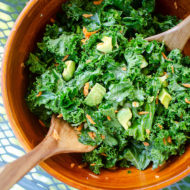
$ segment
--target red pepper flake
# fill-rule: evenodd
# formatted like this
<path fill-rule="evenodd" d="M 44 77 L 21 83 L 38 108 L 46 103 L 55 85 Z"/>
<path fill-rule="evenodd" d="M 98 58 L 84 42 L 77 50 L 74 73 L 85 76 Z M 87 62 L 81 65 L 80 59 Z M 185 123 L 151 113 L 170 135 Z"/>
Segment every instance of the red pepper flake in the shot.
<path fill-rule="evenodd" d="M 88 119 L 91 124 L 95 125 L 96 124 L 92 119 L 90 115 L 86 114 L 86 118 Z"/>
<path fill-rule="evenodd" d="M 182 84 L 184 87 L 189 88 L 190 88 L 190 84 Z"/>
<path fill-rule="evenodd" d="M 108 115 L 107 118 L 110 122 L 111 120 L 111 119 Z"/>
<path fill-rule="evenodd" d="M 41 90 L 36 96 L 36 97 L 40 97 L 42 94 Z"/>
<path fill-rule="evenodd" d="M 93 16 L 93 14 L 83 14 L 82 16 L 86 18 L 89 18 Z"/>
<path fill-rule="evenodd" d="M 146 111 L 141 111 L 143 112 L 138 112 L 139 115 L 145 115 L 150 113 Z"/>
<path fill-rule="evenodd" d="M 62 118 L 63 116 L 62 112 L 61 114 L 58 115 L 57 118 Z"/>
<path fill-rule="evenodd" d="M 167 138 L 167 141 L 170 145 L 172 142 L 172 140 L 170 136 Z"/>
<path fill-rule="evenodd" d="M 150 130 L 148 129 L 146 129 L 146 133 L 149 135 L 150 134 Z"/>
<path fill-rule="evenodd" d="M 188 104 L 190 104 L 190 101 L 186 98 L 185 97 L 185 102 Z"/>
<path fill-rule="evenodd" d="M 93 4 L 96 5 L 100 5 L 101 4 L 103 0 L 99 0 L 97 1 L 93 1 Z"/>
<path fill-rule="evenodd" d="M 69 56 L 70 55 L 66 55 L 62 60 L 63 62 L 67 60 Z"/>
<path fill-rule="evenodd" d="M 143 142 L 144 146 L 148 146 L 151 145 L 147 142 Z"/>
<path fill-rule="evenodd" d="M 122 70 L 125 71 L 127 70 L 126 67 L 122 67 Z"/>
<path fill-rule="evenodd" d="M 46 126 L 40 119 L 39 121 L 40 125 L 44 127 L 46 127 Z"/>
<path fill-rule="evenodd" d="M 167 139 L 163 138 L 163 142 L 165 146 L 167 143 L 166 144 L 166 140 Z"/>
<path fill-rule="evenodd" d="M 73 168 L 75 167 L 75 163 L 71 163 L 70 167 Z"/>

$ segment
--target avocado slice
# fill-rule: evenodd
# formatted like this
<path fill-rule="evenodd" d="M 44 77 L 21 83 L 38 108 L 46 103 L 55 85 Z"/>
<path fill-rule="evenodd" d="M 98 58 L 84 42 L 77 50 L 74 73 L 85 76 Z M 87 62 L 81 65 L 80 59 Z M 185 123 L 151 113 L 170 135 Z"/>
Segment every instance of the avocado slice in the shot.
<path fill-rule="evenodd" d="M 106 93 L 106 89 L 101 85 L 98 83 L 96 83 L 94 87 L 91 90 L 87 97 L 85 98 L 84 103 L 87 105 L 92 107 L 93 106 L 99 105 L 102 101 L 103 98 Z"/>
<path fill-rule="evenodd" d="M 142 64 L 140 66 L 141 70 L 142 69 L 148 66 L 148 62 L 146 60 L 143 56 L 140 56 L 140 57 Z"/>
<path fill-rule="evenodd" d="M 75 65 L 76 65 L 74 61 L 68 60 L 70 61 L 66 61 L 66 63 L 65 61 L 66 67 L 63 72 L 62 75 L 65 81 L 68 81 L 72 78 L 75 71 Z"/>
<path fill-rule="evenodd" d="M 166 109 L 168 109 L 169 104 L 172 99 L 172 98 L 165 88 L 163 88 L 159 95 L 159 99 L 162 104 L 163 104 Z"/>
<path fill-rule="evenodd" d="M 130 119 L 132 118 L 132 113 L 130 109 L 128 108 L 124 108 L 120 110 L 117 115 L 117 118 L 120 124 L 127 130 L 131 125 Z"/>
<path fill-rule="evenodd" d="M 112 43 L 112 38 L 110 37 L 104 36 L 101 40 L 104 42 L 102 43 L 97 44 L 97 50 L 102 52 L 105 53 L 110 53 L 111 52 L 113 48 Z"/>
<path fill-rule="evenodd" d="M 165 80 L 169 77 L 166 75 L 165 75 L 161 77 L 158 77 L 160 81 L 161 84 L 165 87 L 169 86 L 168 85 L 168 82 Z"/>

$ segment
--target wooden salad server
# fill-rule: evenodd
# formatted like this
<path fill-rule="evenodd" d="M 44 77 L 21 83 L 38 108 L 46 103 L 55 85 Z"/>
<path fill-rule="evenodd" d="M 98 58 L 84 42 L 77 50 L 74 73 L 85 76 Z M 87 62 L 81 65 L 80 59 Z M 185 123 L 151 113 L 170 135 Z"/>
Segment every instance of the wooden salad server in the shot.
<path fill-rule="evenodd" d="M 164 42 L 168 48 L 170 50 L 178 48 L 178 49 L 183 50 L 184 47 L 188 40 L 189 40 L 190 36 L 190 16 L 189 16 L 180 23 L 176 26 L 165 32 L 146 38 L 146 40 L 151 41 L 155 40 L 157 41 Z"/>
<path fill-rule="evenodd" d="M 15 161 L 6 165 L 1 168 L 0 169 L 0 189 L 3 190 L 7 190 L 18 181 L 29 171 L 35 166 L 42 161 L 54 155 L 61 153 L 81 153 L 88 152 L 92 151 L 95 147 L 90 146 L 86 145 L 83 144 L 78 141 L 78 136 L 77 131 L 76 131 L 66 122 L 61 119 L 57 118 L 54 116 L 52 116 L 51 123 L 51 125 L 48 133 L 44 140 L 31 151 L 25 155 L 21 157 Z"/>

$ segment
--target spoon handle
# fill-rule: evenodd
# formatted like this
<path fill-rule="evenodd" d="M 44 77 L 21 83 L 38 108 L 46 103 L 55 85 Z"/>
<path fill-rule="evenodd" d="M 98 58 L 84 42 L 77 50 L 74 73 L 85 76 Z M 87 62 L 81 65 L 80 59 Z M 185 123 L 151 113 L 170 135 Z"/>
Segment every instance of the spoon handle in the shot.
<path fill-rule="evenodd" d="M 54 154 L 57 145 L 56 140 L 51 137 L 47 137 L 49 138 L 46 138 L 37 146 L 31 151 L 25 155 L 21 157 L 15 161 L 6 165 L 1 168 L 0 169 L 0 189 L 3 190 L 7 190 L 18 181 L 29 171 L 40 162 L 45 159 L 46 159 Z"/>
<path fill-rule="evenodd" d="M 164 41 L 166 45 L 169 49 L 170 50 L 178 48 L 178 49 L 183 50 L 184 47 L 187 42 L 190 38 L 190 16 L 189 16 L 186 18 L 180 23 L 178 25 L 167 31 L 154 36 L 153 36 L 146 38 L 149 41 L 155 40 L 160 42 Z"/>

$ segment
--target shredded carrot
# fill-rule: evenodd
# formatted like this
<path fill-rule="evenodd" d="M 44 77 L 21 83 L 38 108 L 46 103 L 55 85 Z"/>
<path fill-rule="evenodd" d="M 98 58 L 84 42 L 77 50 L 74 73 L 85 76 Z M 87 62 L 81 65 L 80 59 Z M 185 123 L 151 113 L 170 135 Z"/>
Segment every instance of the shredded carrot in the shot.
<path fill-rule="evenodd" d="M 185 97 L 185 102 L 189 104 L 190 104 L 190 101 L 186 98 Z"/>
<path fill-rule="evenodd" d="M 99 0 L 97 1 L 93 1 L 93 4 L 96 5 L 100 5 L 101 4 L 103 0 Z"/>
<path fill-rule="evenodd" d="M 164 59 L 167 60 L 168 60 L 168 59 L 164 52 L 161 53 Z"/>
<path fill-rule="evenodd" d="M 89 82 L 85 83 L 85 85 L 83 91 L 84 96 L 87 96 L 89 92 Z"/>
<path fill-rule="evenodd" d="M 101 137 L 104 141 L 105 137 L 104 134 L 103 136 L 102 134 Z"/>
<path fill-rule="evenodd" d="M 101 153 L 101 155 L 107 157 L 107 154 L 103 153 Z"/>
<path fill-rule="evenodd" d="M 86 114 L 86 118 L 88 119 L 91 124 L 95 125 L 96 124 L 92 119 L 90 115 Z"/>
<path fill-rule="evenodd" d="M 97 163 L 94 163 L 90 164 L 90 166 L 95 166 L 96 164 Z"/>
<path fill-rule="evenodd" d="M 118 110 L 115 110 L 115 113 L 118 113 Z"/>
<path fill-rule="evenodd" d="M 90 138 L 94 140 L 96 136 L 97 135 L 93 132 L 88 132 L 88 134 L 90 137 Z"/>
<path fill-rule="evenodd" d="M 80 165 L 78 165 L 78 168 L 81 169 L 87 166 L 87 163 L 86 162 Z"/>
<path fill-rule="evenodd" d="M 55 19 L 51 18 L 50 21 L 51 23 L 55 23 Z"/>
<path fill-rule="evenodd" d="M 190 84 L 182 84 L 184 87 L 189 88 L 190 88 Z"/>
<path fill-rule="evenodd" d="M 44 127 L 46 127 L 46 126 L 40 119 L 39 121 L 40 125 Z"/>
<path fill-rule="evenodd" d="M 173 75 L 174 73 L 174 66 L 172 64 L 171 68 Z"/>
<path fill-rule="evenodd" d="M 110 122 L 111 120 L 111 119 L 108 115 L 107 118 Z"/>
<path fill-rule="evenodd" d="M 62 60 L 63 62 L 67 60 L 69 56 L 70 55 L 66 55 Z"/>
<path fill-rule="evenodd" d="M 63 114 L 60 114 L 56 117 L 58 118 L 62 118 L 63 116 Z"/>
<path fill-rule="evenodd" d="M 150 130 L 148 129 L 146 129 L 146 133 L 149 135 L 150 134 Z"/>
<path fill-rule="evenodd" d="M 157 94 L 156 100 L 156 104 L 160 103 L 159 102 L 159 98 Z"/>
<path fill-rule="evenodd" d="M 141 111 L 143 112 L 138 112 L 139 115 L 145 115 L 150 113 L 146 111 Z"/>
<path fill-rule="evenodd" d="M 167 143 L 166 144 L 166 140 L 167 139 L 163 138 L 163 142 L 165 146 Z"/>
<path fill-rule="evenodd" d="M 163 126 L 159 124 L 158 123 L 158 127 L 161 129 L 163 129 Z"/>
<path fill-rule="evenodd" d="M 36 96 L 36 97 L 40 97 L 42 94 L 41 90 Z"/>
<path fill-rule="evenodd" d="M 167 142 L 171 144 L 172 142 L 172 140 L 170 136 L 167 138 Z"/>
<path fill-rule="evenodd" d="M 70 167 L 73 168 L 74 168 L 75 164 L 76 163 L 71 163 Z"/>
<path fill-rule="evenodd" d="M 80 132 L 83 128 L 83 122 L 82 124 L 78 126 L 76 130 Z"/>
<path fill-rule="evenodd" d="M 81 41 L 84 45 L 88 39 L 86 38 L 84 39 L 81 40 Z"/>
<path fill-rule="evenodd" d="M 126 67 L 122 67 L 122 70 L 125 71 L 127 70 Z"/>
<path fill-rule="evenodd" d="M 143 142 L 144 146 L 148 146 L 151 145 L 147 142 Z"/>
<path fill-rule="evenodd" d="M 57 63 L 55 63 L 54 66 L 56 66 L 56 67 L 60 65 Z"/>
<path fill-rule="evenodd" d="M 99 30 L 91 32 L 88 32 L 86 28 L 84 27 L 83 26 L 83 31 L 85 38 L 89 39 L 91 35 L 92 35 L 98 32 Z"/>
<path fill-rule="evenodd" d="M 86 18 L 89 18 L 93 16 L 93 14 L 83 14 L 82 16 Z"/>
<path fill-rule="evenodd" d="M 57 132 L 55 128 L 53 132 L 53 137 L 55 140 L 59 140 L 60 138 L 60 137 Z"/>

